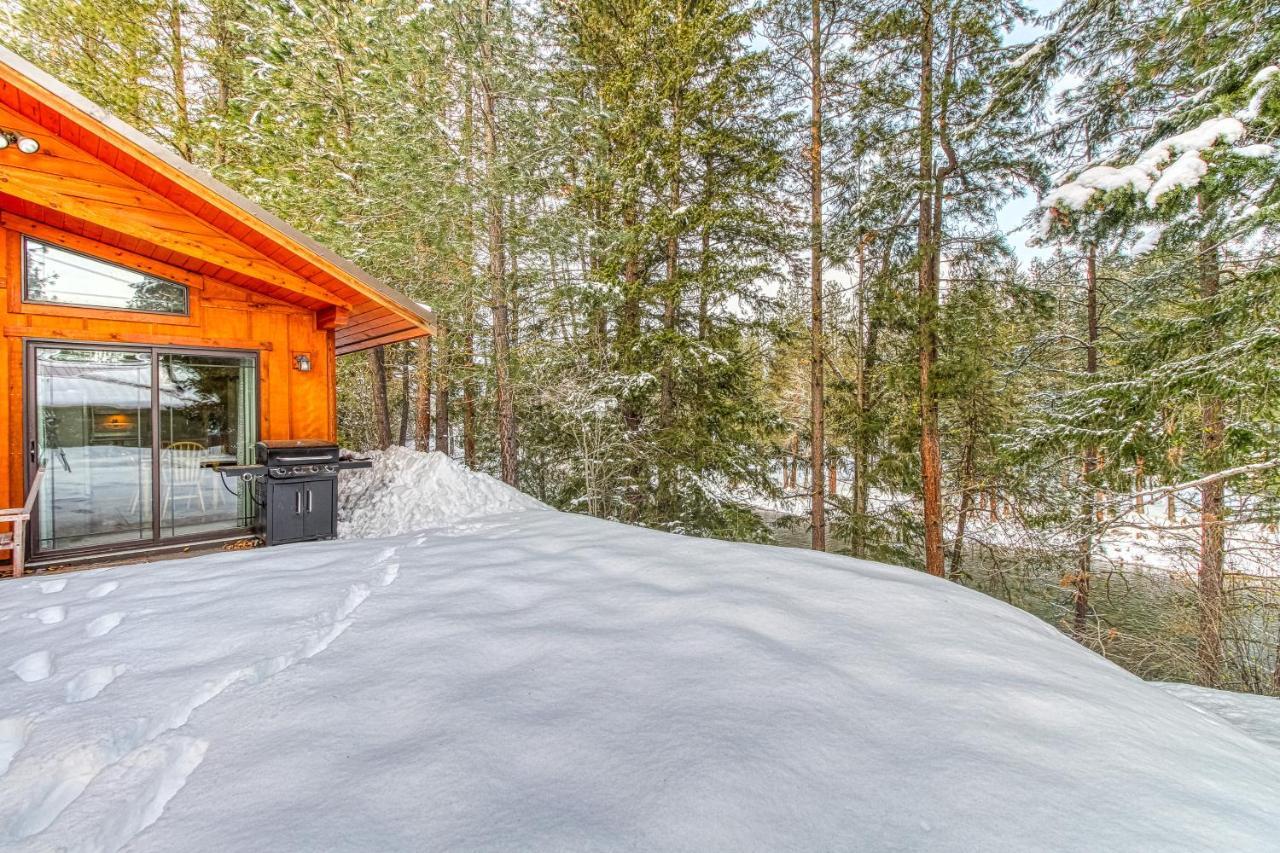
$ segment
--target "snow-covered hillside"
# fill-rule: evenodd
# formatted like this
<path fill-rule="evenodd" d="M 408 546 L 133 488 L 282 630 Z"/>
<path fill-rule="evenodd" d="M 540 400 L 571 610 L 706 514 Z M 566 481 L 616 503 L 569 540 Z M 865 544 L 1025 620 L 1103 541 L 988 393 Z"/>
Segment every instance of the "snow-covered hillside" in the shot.
<path fill-rule="evenodd" d="M 907 570 L 800 551 L 683 538 L 555 512 L 508 494 L 452 513 L 444 526 L 390 538 L 307 544 L 0 583 L 0 847 L 19 850 L 243 851 L 382 850 L 1273 850 L 1280 831 L 1280 750 L 1100 659 L 1027 614 L 975 592 Z M 430 488 L 452 500 L 479 487 L 448 461 L 417 460 L 434 468 Z M 431 502 L 431 492 L 402 486 L 401 502 Z"/>

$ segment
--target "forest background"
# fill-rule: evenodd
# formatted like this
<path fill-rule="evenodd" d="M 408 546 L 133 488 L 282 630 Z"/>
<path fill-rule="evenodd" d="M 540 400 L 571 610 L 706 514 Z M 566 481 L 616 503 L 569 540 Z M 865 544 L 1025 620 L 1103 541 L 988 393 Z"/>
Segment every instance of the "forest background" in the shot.
<path fill-rule="evenodd" d="M 692 535 L 800 545 L 920 568 L 1011 601 L 1142 676 L 1280 695 L 1280 467 L 1277 390 L 1280 128 L 1280 3 L 1233 0 L 1072 0 L 1042 16 L 1011 0 L 128 0 L 9 0 L 1 6 L 0 41 L 436 312 L 440 334 L 340 360 L 340 434 L 347 446 L 439 449 L 561 508 Z"/>

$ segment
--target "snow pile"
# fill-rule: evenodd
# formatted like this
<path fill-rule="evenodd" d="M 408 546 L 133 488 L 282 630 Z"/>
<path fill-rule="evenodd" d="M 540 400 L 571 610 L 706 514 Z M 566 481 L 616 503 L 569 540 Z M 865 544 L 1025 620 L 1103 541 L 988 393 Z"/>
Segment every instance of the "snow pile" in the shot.
<path fill-rule="evenodd" d="M 506 512 L 549 509 L 544 504 L 488 476 L 472 471 L 441 452 L 424 453 L 401 447 L 392 447 L 384 451 L 372 451 L 373 468 L 343 473 L 339 483 L 338 532 L 341 538 L 366 538 L 395 535 L 459 524 L 467 520 Z"/>
<path fill-rule="evenodd" d="M 1273 850 L 1280 833 L 1280 751 L 1113 666 L 1026 613 L 962 587 L 907 570 L 811 552 L 686 538 L 550 511 L 471 516 L 454 535 L 311 543 L 0 583 L 0 848 L 22 851 L 329 850 L 955 850 Z M 427 459 L 382 464 L 371 476 L 448 489 L 504 490 Z"/>
<path fill-rule="evenodd" d="M 1186 684 L 1167 682 L 1153 682 L 1157 685 L 1191 705 L 1225 720 L 1264 743 L 1280 748 L 1280 698 L 1268 696 L 1238 693 Z"/>

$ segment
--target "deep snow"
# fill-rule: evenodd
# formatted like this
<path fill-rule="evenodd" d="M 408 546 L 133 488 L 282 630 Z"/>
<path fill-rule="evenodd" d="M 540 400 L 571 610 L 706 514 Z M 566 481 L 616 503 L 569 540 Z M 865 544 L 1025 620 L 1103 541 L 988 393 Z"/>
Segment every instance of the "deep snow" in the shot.
<path fill-rule="evenodd" d="M 1280 828 L 1280 751 L 1084 650 L 1034 617 L 962 587 L 907 570 L 802 551 L 684 538 L 552 511 L 517 499 L 487 480 L 488 496 L 460 509 L 437 508 L 444 525 L 392 538 L 288 546 L 0 583 L 0 695 L 0 845 L 19 850 L 243 851 L 380 850 L 1274 850 Z M 477 483 L 450 462 L 416 459 L 392 467 L 430 466 L 434 473 L 401 501 L 431 503 L 430 494 L 476 494 Z M 488 512 L 508 500 L 520 510 Z"/>
<path fill-rule="evenodd" d="M 469 519 L 504 512 L 547 508 L 544 504 L 486 475 L 471 471 L 440 452 L 425 453 L 394 446 L 384 451 L 371 451 L 364 455 L 374 460 L 374 468 L 354 471 L 343 476 L 339 497 L 338 532 L 342 538 L 367 538 L 398 535 L 432 527 L 459 526 Z"/>

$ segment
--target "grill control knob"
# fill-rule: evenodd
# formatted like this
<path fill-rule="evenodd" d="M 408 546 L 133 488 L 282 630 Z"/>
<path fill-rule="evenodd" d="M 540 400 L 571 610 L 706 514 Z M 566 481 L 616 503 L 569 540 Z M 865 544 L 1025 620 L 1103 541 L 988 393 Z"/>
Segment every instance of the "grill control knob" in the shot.
<path fill-rule="evenodd" d="M 313 465 L 308 468 L 309 473 L 315 474 L 319 472 L 318 466 Z"/>

